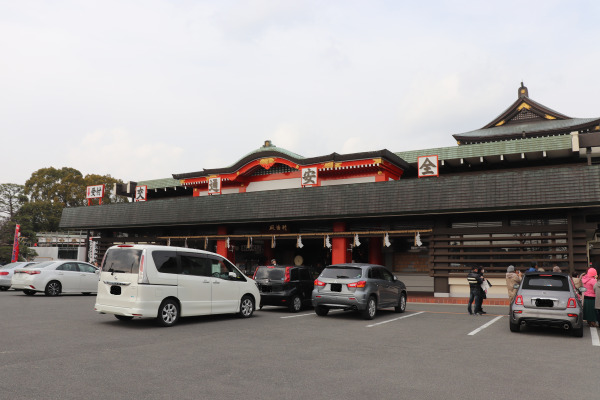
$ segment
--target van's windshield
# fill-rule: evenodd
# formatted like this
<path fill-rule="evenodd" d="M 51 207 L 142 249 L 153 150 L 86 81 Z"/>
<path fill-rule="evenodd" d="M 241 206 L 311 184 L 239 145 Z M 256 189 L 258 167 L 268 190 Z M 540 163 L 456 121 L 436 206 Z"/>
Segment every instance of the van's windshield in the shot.
<path fill-rule="evenodd" d="M 129 248 L 113 248 L 108 250 L 102 266 L 102 272 L 114 272 L 138 274 L 139 270 L 139 261 L 141 256 L 142 250 Z"/>

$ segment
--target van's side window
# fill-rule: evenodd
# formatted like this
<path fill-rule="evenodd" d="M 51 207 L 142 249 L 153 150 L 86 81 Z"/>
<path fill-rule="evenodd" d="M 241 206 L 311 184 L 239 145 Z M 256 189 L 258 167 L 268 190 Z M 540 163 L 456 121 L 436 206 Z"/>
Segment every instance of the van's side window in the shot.
<path fill-rule="evenodd" d="M 226 280 L 231 280 L 246 281 L 241 272 L 234 267 L 231 263 L 224 259 L 209 255 L 208 257 L 211 263 L 212 275 L 213 277 L 217 277 Z M 235 273 L 235 277 L 228 276 L 230 272 Z"/>
<path fill-rule="evenodd" d="M 175 251 L 153 251 L 152 256 L 154 263 L 158 272 L 162 273 L 177 274 L 178 272 L 177 260 Z"/>
<path fill-rule="evenodd" d="M 190 253 L 180 253 L 181 269 L 181 274 L 187 275 L 204 276 L 211 276 L 212 267 L 210 260 L 203 255 L 197 255 Z"/>

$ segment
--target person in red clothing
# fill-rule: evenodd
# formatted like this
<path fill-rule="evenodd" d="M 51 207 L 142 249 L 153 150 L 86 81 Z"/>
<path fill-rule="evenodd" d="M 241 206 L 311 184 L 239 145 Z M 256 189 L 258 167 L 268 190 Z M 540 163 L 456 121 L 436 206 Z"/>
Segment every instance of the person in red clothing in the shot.
<path fill-rule="evenodd" d="M 587 273 L 582 277 L 582 286 L 586 288 L 586 290 L 584 293 L 584 313 L 583 317 L 587 322 L 589 326 L 594 327 L 598 327 L 598 322 L 595 310 L 595 306 L 596 294 L 594 290 L 594 287 L 597 282 L 597 273 L 596 269 L 592 267 L 588 269 Z"/>

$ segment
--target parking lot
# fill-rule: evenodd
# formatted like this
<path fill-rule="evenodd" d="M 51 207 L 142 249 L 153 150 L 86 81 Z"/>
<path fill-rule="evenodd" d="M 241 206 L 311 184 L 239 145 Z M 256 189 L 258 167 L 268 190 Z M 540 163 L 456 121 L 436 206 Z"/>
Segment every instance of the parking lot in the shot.
<path fill-rule="evenodd" d="M 184 318 L 173 328 L 158 328 L 152 320 L 117 321 L 112 315 L 99 315 L 93 311 L 95 296 L 68 295 L 51 298 L 40 295 L 30 297 L 14 291 L 0 292 L 0 391 L 2 398 L 21 399 L 143 398 L 148 399 L 288 399 L 311 398 L 336 399 L 351 398 L 394 399 L 504 399 L 516 396 L 529 399 L 598 398 L 596 382 L 600 365 L 600 349 L 597 331 L 585 327 L 584 338 L 574 338 L 559 330 L 529 329 L 519 334 L 509 332 L 506 307 L 487 307 L 487 316 L 468 316 L 465 306 L 409 303 L 405 314 L 382 311 L 370 322 L 353 313 L 332 311 L 327 317 L 317 317 L 311 309 L 290 315 L 284 308 L 266 307 L 249 319 L 221 316 Z"/>

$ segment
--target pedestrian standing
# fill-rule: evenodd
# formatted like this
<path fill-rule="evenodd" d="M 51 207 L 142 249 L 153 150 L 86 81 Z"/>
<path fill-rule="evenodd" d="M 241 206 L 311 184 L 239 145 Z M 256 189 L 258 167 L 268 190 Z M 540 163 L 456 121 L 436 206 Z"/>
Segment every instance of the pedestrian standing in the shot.
<path fill-rule="evenodd" d="M 482 290 L 481 289 L 481 284 L 483 281 L 483 279 L 479 272 L 480 271 L 479 267 L 475 266 L 467 276 L 468 284 L 469 282 L 470 292 L 468 307 L 467 307 L 469 315 L 480 315 L 481 309 L 480 299 Z M 474 309 L 471 307 L 474 302 Z"/>
<path fill-rule="evenodd" d="M 487 298 L 487 291 L 491 286 L 490 282 L 484 277 L 485 270 L 484 269 L 481 265 L 479 269 L 479 273 L 481 277 L 482 282 L 480 286 L 480 289 L 479 306 L 475 308 L 479 309 L 478 315 L 487 314 L 482 308 L 483 301 Z"/>
<path fill-rule="evenodd" d="M 576 273 L 578 272 L 574 271 L 572 273 L 572 277 L 573 283 L 575 287 L 577 290 L 582 287 L 581 276 L 583 276 Z M 579 291 L 578 292 L 579 294 Z"/>
<path fill-rule="evenodd" d="M 599 294 L 599 295 L 596 296 L 595 303 L 595 309 L 597 321 L 597 325 L 595 326 L 598 326 L 598 322 L 600 322 L 600 284 L 600 280 L 597 280 L 596 284 L 594 286 L 594 292 Z"/>
<path fill-rule="evenodd" d="M 528 272 L 537 272 L 538 270 L 538 266 L 537 262 L 533 262 L 535 263 L 532 263 L 530 267 L 527 271 Z"/>
<path fill-rule="evenodd" d="M 522 279 L 520 271 L 515 272 L 515 267 L 511 264 L 507 269 L 506 278 L 506 282 L 509 300 L 509 304 L 512 304 L 516 296 L 517 290 L 514 286 L 519 285 Z"/>
<path fill-rule="evenodd" d="M 592 267 L 588 269 L 587 273 L 582 277 L 582 283 L 586 290 L 584 293 L 584 300 L 583 319 L 587 321 L 588 325 L 592 327 L 598 327 L 598 321 L 596 315 L 595 308 L 596 296 L 594 288 L 597 282 L 597 273 L 596 269 Z"/>

